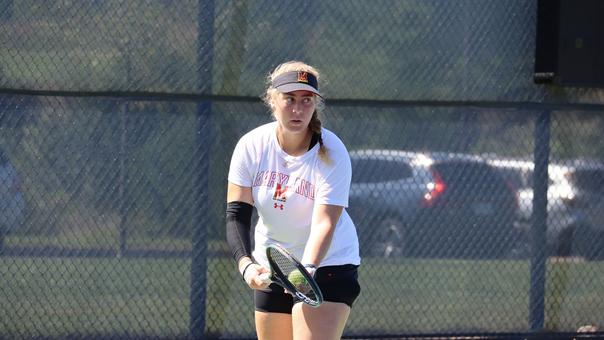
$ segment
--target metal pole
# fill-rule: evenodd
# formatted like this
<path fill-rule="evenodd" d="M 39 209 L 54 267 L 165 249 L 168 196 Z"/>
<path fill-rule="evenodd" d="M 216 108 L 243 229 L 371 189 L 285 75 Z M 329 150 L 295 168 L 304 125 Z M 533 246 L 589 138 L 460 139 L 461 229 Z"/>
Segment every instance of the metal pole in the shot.
<path fill-rule="evenodd" d="M 127 144 L 127 126 L 126 122 L 129 114 L 129 102 L 127 99 L 123 105 L 123 109 L 120 116 L 120 135 L 119 170 L 119 217 L 120 215 L 119 224 L 119 244 L 117 252 L 118 257 L 124 256 L 127 250 L 127 214 L 128 214 L 126 202 L 127 178 L 126 160 L 129 154 Z"/>
<path fill-rule="evenodd" d="M 197 136 L 198 144 L 194 156 L 198 162 L 197 191 L 197 198 L 198 206 L 195 212 L 196 227 L 193 234 L 192 245 L 190 302 L 190 334 L 193 339 L 203 339 L 205 335 L 206 308 L 207 256 L 207 226 L 211 224 L 207 220 L 209 215 L 208 193 L 210 153 L 207 151 L 212 140 L 211 118 L 212 110 L 210 101 L 197 102 Z M 197 51 L 197 64 L 199 69 L 198 86 L 199 93 L 212 94 L 212 74 L 213 54 L 214 0 L 198 0 L 198 28 Z"/>
<path fill-rule="evenodd" d="M 130 113 L 130 99 L 124 99 L 122 110 L 120 117 L 120 156 L 119 166 L 120 170 L 119 181 L 120 185 L 119 192 L 119 214 L 120 218 L 119 223 L 119 244 L 116 256 L 121 257 L 125 255 L 127 251 L 128 223 L 128 208 L 126 202 L 126 195 L 128 184 L 127 161 L 129 156 L 128 137 L 128 117 Z M 132 65 L 131 50 L 129 47 L 129 39 L 126 37 L 119 40 L 119 47 L 125 63 L 125 72 L 126 84 L 132 84 L 133 80 L 132 73 Z M 119 11 L 122 12 L 122 6 Z"/>
<path fill-rule="evenodd" d="M 550 145 L 551 113 L 548 110 L 539 114 L 535 125 L 534 146 L 533 204 L 531 236 L 531 246 L 532 252 L 530 272 L 529 321 L 531 331 L 539 331 L 543 329 L 544 323 L 544 308 L 546 273 L 546 261 L 547 257 L 546 250 L 547 208 L 548 172 Z"/>

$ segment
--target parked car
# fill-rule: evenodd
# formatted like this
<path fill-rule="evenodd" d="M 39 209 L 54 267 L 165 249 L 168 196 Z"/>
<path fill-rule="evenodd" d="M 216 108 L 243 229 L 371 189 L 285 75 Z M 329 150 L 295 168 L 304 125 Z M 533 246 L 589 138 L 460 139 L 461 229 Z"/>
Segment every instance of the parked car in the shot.
<path fill-rule="evenodd" d="M 517 237 L 514 223 L 517 207 L 515 191 L 495 169 L 478 157 L 460 154 L 411 152 L 395 150 L 357 150 L 350 152 L 353 172 L 350 194 L 349 212 L 357 226 L 361 244 L 361 251 L 368 256 L 477 257 L 493 257 L 506 255 L 514 246 Z"/>
<path fill-rule="evenodd" d="M 572 189 L 573 198 L 571 202 L 571 207 L 575 209 L 584 219 L 584 223 L 579 224 L 573 233 L 571 254 L 575 255 L 582 256 L 590 260 L 600 260 L 604 259 L 604 164 L 598 161 L 575 161 L 569 164 L 569 170 L 564 176 L 570 184 Z"/>
<path fill-rule="evenodd" d="M 4 151 L 0 148 L 0 253 L 3 248 L 5 235 L 17 229 L 23 223 L 25 210 L 25 202 L 20 187 L 20 181 L 17 172 Z"/>
<path fill-rule="evenodd" d="M 546 244 L 548 255 L 559 256 L 579 255 L 590 259 L 603 258 L 604 251 L 604 165 L 598 162 L 574 161 L 548 165 L 548 172 Z M 488 162 L 498 169 L 505 177 L 518 183 L 519 211 L 517 226 L 524 233 L 528 252 L 533 209 L 533 175 L 534 165 L 532 161 L 508 159 L 492 159 Z"/>
<path fill-rule="evenodd" d="M 563 256 L 569 255 L 572 244 L 573 234 L 577 227 L 584 222 L 584 216 L 571 206 L 574 199 L 574 194 L 571 184 L 567 179 L 568 167 L 560 164 L 549 164 L 548 169 L 547 209 L 546 232 L 546 250 L 548 255 Z M 513 182 L 518 188 L 518 200 L 519 206 L 516 225 L 524 237 L 524 255 L 528 256 L 530 252 L 530 235 L 533 224 L 533 188 L 534 162 L 527 160 L 495 158 L 488 160 L 505 178 Z"/>

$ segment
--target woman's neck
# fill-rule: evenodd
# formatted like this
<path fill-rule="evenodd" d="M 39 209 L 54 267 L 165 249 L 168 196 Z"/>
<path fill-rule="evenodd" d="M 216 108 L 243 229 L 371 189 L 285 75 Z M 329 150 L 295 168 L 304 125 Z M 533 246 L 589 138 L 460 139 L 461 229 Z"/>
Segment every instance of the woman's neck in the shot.
<path fill-rule="evenodd" d="M 308 151 L 310 142 L 311 141 L 312 133 L 310 130 L 306 130 L 306 133 L 296 134 L 288 133 L 284 133 L 282 129 L 278 127 L 277 132 L 277 140 L 283 151 L 292 156 L 300 156 L 304 154 Z"/>

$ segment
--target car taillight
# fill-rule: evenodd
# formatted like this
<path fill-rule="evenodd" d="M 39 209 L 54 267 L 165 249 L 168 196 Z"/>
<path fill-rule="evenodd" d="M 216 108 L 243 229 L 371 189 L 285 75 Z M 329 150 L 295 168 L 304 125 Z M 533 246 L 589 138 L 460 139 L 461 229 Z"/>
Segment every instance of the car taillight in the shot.
<path fill-rule="evenodd" d="M 433 181 L 427 184 L 428 192 L 424 196 L 422 202 L 422 206 L 433 206 L 436 200 L 446 189 L 446 185 L 439 174 L 435 170 L 431 169 L 431 173 L 432 175 Z"/>

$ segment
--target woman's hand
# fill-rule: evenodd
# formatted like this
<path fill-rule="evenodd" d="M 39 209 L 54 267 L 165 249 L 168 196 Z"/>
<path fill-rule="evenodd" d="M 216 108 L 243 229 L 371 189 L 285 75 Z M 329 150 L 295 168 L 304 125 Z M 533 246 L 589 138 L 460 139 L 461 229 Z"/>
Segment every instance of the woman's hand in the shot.
<path fill-rule="evenodd" d="M 313 279 L 316 272 L 317 268 L 315 265 L 311 264 L 304 264 L 304 266 L 307 271 L 310 275 Z"/>
<path fill-rule="evenodd" d="M 268 269 L 258 264 L 254 263 L 250 263 L 248 267 L 245 270 L 243 274 L 244 281 L 247 283 L 250 288 L 255 289 L 266 289 L 270 285 L 270 281 L 265 280 L 259 275 L 266 273 L 271 273 Z"/>

